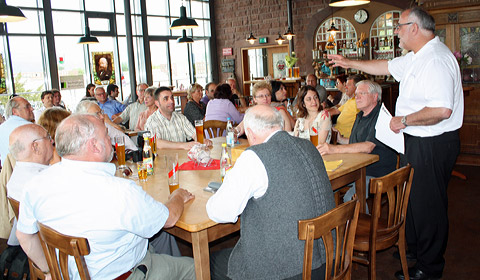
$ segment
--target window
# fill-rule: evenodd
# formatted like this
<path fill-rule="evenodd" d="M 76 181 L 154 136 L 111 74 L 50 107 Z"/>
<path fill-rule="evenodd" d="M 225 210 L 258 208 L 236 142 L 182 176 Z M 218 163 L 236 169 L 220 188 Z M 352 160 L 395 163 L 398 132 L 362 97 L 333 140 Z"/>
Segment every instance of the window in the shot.
<path fill-rule="evenodd" d="M 329 50 L 334 53 L 340 52 L 349 57 L 357 57 L 356 44 L 357 34 L 355 29 L 351 23 L 347 20 L 343 18 L 339 17 L 333 17 L 326 20 L 318 27 L 315 38 L 315 47 L 322 50 Z M 328 30 L 334 22 L 336 28 L 340 30 L 333 37 Z M 326 48 L 328 43 L 329 47 Z"/>
<path fill-rule="evenodd" d="M 395 26 L 399 20 L 401 11 L 388 11 L 377 18 L 372 25 L 370 32 L 371 55 L 372 59 L 391 59 L 400 56 L 402 50 L 398 46 L 398 37 L 394 33 Z"/>

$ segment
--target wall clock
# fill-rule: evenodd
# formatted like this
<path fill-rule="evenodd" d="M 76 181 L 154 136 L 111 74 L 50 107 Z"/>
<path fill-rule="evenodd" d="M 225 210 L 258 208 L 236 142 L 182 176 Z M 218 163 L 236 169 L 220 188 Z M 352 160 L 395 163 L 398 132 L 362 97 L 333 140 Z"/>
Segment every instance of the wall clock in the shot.
<path fill-rule="evenodd" d="M 366 9 L 359 9 L 354 15 L 354 17 L 355 21 L 361 24 L 363 24 L 368 21 L 369 15 Z"/>

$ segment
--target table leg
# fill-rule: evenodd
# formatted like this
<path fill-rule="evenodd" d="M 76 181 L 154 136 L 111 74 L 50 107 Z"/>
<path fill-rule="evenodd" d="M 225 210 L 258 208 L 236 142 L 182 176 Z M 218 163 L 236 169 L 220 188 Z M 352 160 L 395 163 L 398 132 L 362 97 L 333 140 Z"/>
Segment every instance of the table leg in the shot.
<path fill-rule="evenodd" d="M 362 213 L 366 213 L 366 169 L 364 166 L 360 171 L 360 176 L 355 182 L 356 192 L 358 199 L 360 203 L 360 212 Z"/>
<path fill-rule="evenodd" d="M 210 278 L 209 248 L 208 237 L 207 229 L 200 231 L 191 233 L 192 239 L 192 243 L 193 255 L 197 280 L 209 280 Z"/>

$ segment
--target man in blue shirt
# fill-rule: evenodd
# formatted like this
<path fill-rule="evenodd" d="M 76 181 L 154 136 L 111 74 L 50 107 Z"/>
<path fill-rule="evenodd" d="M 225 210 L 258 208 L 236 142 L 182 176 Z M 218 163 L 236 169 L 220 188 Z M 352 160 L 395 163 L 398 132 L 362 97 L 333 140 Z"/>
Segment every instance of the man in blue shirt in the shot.
<path fill-rule="evenodd" d="M 126 107 L 127 106 L 115 100 L 111 100 L 107 98 L 107 95 L 104 88 L 102 87 L 97 87 L 95 90 L 95 97 L 97 100 L 100 107 L 108 117 L 112 120 L 118 115 L 120 115 Z"/>
<path fill-rule="evenodd" d="M 19 126 L 31 123 L 35 121 L 33 112 L 34 110 L 31 105 L 27 100 L 22 97 L 17 96 L 10 99 L 7 103 L 5 111 L 5 116 L 7 120 L 2 124 L 0 126 L 0 150 L 1 162 L 4 162 L 8 153 L 9 141 L 9 137 L 12 131 Z"/>

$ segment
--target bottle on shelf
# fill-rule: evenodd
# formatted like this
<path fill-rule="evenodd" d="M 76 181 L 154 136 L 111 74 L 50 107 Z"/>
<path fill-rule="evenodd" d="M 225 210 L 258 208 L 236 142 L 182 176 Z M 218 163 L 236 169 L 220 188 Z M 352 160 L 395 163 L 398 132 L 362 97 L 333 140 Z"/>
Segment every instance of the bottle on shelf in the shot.
<path fill-rule="evenodd" d="M 153 165 L 153 155 L 152 150 L 150 145 L 149 136 L 148 137 L 145 133 L 143 137 L 144 138 L 143 157 L 143 163 L 146 165 L 147 169 L 147 173 L 148 175 L 152 175 L 154 174 Z"/>
<path fill-rule="evenodd" d="M 226 143 L 222 143 L 222 151 L 220 161 L 221 178 L 223 183 L 223 181 L 227 171 L 232 167 L 232 162 L 231 155 Z"/>
<path fill-rule="evenodd" d="M 232 147 L 234 146 L 234 133 L 233 124 L 230 118 L 227 118 L 226 133 L 226 142 L 227 146 Z"/>

